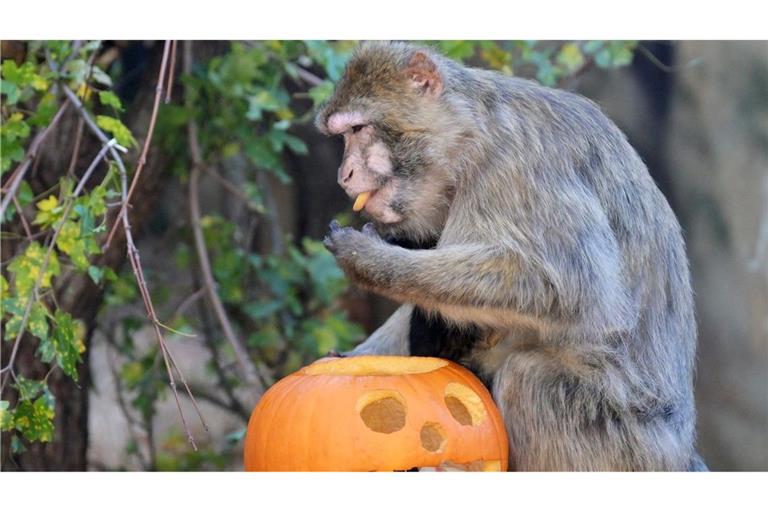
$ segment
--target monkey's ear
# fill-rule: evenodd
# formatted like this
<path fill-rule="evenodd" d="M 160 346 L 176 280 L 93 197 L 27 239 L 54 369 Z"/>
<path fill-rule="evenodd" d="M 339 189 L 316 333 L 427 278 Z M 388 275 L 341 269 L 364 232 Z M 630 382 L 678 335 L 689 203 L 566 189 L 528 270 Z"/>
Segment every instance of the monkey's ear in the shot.
<path fill-rule="evenodd" d="M 439 96 L 443 89 L 443 81 L 435 63 L 422 51 L 418 51 L 414 53 L 404 71 L 406 75 L 410 80 L 414 87 L 422 94 L 433 96 Z"/>

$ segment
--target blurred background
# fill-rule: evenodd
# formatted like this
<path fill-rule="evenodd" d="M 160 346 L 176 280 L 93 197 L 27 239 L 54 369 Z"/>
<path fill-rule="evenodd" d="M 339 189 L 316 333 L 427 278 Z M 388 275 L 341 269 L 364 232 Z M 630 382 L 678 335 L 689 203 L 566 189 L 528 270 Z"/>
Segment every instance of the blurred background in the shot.
<path fill-rule="evenodd" d="M 2 41 L 2 263 L 3 326 L 0 416 L 3 470 L 241 470 L 242 437 L 249 414 L 265 387 L 331 349 L 346 350 L 363 339 L 393 311 L 393 304 L 350 286 L 320 242 L 331 219 L 359 226 L 335 177 L 342 149 L 338 140 L 323 138 L 312 126 L 312 112 L 330 93 L 356 43 L 352 41 L 159 42 L 155 41 Z M 427 41 L 454 59 L 578 92 L 596 101 L 629 137 L 682 223 L 690 260 L 700 333 L 696 388 L 700 453 L 712 470 L 768 470 L 768 43 L 757 41 Z M 128 152 L 100 151 L 110 137 Z M 135 178 L 129 207 L 123 216 L 124 195 Z M 207 433 L 186 390 L 185 381 L 208 427 Z M 173 373 L 179 399 L 168 385 L 168 371 Z M 151 130 L 145 164 L 139 159 Z"/>

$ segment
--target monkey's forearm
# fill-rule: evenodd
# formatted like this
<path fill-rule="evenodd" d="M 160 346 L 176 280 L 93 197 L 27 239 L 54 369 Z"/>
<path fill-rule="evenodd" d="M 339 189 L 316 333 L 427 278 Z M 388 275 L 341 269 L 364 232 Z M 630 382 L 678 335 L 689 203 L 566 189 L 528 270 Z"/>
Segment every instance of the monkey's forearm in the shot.
<path fill-rule="evenodd" d="M 460 245 L 428 250 L 409 250 L 379 242 L 367 245 L 361 243 L 353 253 L 336 255 L 342 266 L 356 282 L 395 300 L 414 303 L 429 308 L 445 307 L 468 308 L 499 316 L 514 314 L 563 323 L 577 323 L 601 330 L 622 328 L 630 319 L 632 312 L 617 269 L 614 276 L 604 268 L 602 274 L 591 266 L 595 255 L 581 254 L 559 260 L 527 257 L 511 248 L 476 245 Z"/>

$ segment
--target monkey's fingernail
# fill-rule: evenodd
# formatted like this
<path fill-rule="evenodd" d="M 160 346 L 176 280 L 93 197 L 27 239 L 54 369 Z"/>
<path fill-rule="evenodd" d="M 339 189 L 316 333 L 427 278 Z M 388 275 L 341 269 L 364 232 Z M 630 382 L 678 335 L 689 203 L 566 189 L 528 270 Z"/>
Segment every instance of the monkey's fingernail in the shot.
<path fill-rule="evenodd" d="M 368 190 L 367 192 L 363 192 L 358 195 L 354 203 L 353 207 L 353 211 L 357 212 L 363 209 L 365 205 L 370 197 L 372 192 Z"/>
<path fill-rule="evenodd" d="M 340 229 L 340 225 L 338 221 L 334 219 L 335 220 L 332 220 L 329 226 L 330 230 L 334 231 Z"/>

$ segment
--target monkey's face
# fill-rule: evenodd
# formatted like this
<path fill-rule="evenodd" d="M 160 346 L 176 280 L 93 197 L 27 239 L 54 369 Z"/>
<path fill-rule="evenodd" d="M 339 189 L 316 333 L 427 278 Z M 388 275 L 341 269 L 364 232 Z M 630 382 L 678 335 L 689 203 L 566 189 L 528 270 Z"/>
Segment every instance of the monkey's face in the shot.
<path fill-rule="evenodd" d="M 354 210 L 363 210 L 371 217 L 380 223 L 387 224 L 399 223 L 403 220 L 402 210 L 397 205 L 397 198 L 401 180 L 396 175 L 391 150 L 365 115 L 359 112 L 348 113 L 344 112 L 331 115 L 328 120 L 328 131 L 343 136 L 344 142 L 344 157 L 338 172 L 338 183 L 355 201 Z"/>
<path fill-rule="evenodd" d="M 445 111 L 441 98 L 443 83 L 437 67 L 424 52 L 396 45 L 381 44 L 362 47 L 350 62 L 331 99 L 318 114 L 316 124 L 323 133 L 344 137 L 344 157 L 338 172 L 338 183 L 355 202 L 354 208 L 375 221 L 382 232 L 419 238 L 433 237 L 439 234 L 445 217 L 448 182 L 445 161 L 448 156 L 440 146 L 446 142 L 444 123 L 438 121 Z"/>

